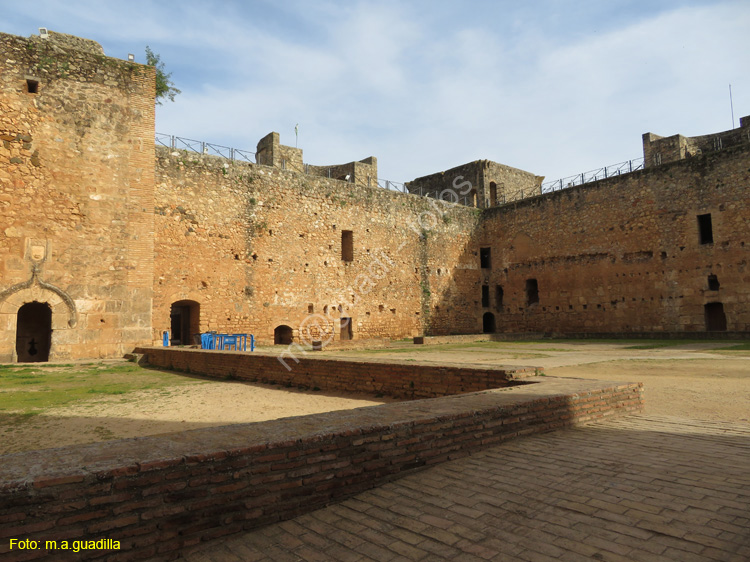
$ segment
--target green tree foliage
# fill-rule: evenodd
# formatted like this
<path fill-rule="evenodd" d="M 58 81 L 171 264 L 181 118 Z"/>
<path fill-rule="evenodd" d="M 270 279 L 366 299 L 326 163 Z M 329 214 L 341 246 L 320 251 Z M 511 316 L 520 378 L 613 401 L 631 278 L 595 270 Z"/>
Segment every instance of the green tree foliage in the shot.
<path fill-rule="evenodd" d="M 182 91 L 176 88 L 170 79 L 172 73 L 166 73 L 164 69 L 164 64 L 161 60 L 159 55 L 154 53 L 149 46 L 146 46 L 146 64 L 155 67 L 156 71 L 156 103 L 161 106 L 163 98 L 167 98 L 174 102 L 175 96 Z"/>

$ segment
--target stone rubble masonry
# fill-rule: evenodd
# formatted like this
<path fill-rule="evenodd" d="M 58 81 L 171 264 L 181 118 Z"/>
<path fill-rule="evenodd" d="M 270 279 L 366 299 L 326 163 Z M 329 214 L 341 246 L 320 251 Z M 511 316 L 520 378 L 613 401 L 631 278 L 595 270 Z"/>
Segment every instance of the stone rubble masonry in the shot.
<path fill-rule="evenodd" d="M 644 166 L 649 167 L 699 156 L 705 153 L 716 151 L 750 142 L 750 116 L 740 118 L 740 127 L 718 133 L 694 137 L 686 137 L 679 134 L 668 137 L 662 137 L 649 132 L 642 135 L 644 159 Z"/>
<path fill-rule="evenodd" d="M 37 37 L 27 39 L 0 33 L 0 250 L 0 342 L 0 361 L 12 361 L 15 355 L 15 332 L 17 311 L 24 303 L 39 300 L 52 306 L 52 359 L 87 358 L 120 356 L 138 344 L 151 341 L 151 307 L 153 291 L 154 123 L 154 69 L 104 56 L 96 43 L 52 32 L 47 40 Z M 36 268 L 38 282 L 26 283 L 32 279 L 32 268 Z M 28 90 L 36 82 L 37 94 Z M 56 293 L 41 283 L 60 289 Z"/>
<path fill-rule="evenodd" d="M 461 457 L 512 438 L 592 421 L 617 414 L 641 411 L 643 404 L 643 385 L 532 376 L 527 385 L 425 400 L 419 400 L 263 422 L 194 430 L 170 435 L 139 438 L 6 455 L 0 465 L 0 557 L 7 555 L 10 537 L 37 540 L 92 540 L 104 537 L 121 542 L 121 551 L 97 552 L 99 559 L 119 562 L 174 557 L 183 549 L 210 539 L 297 516 L 434 464 Z M 28 560 L 60 560 L 60 552 L 30 551 Z"/>
<path fill-rule="evenodd" d="M 215 378 L 256 382 L 323 391 L 340 391 L 383 395 L 398 398 L 432 398 L 523 384 L 523 379 L 540 374 L 542 369 L 530 367 L 475 368 L 421 365 L 377 360 L 348 360 L 312 358 L 310 352 L 292 345 L 287 352 L 280 354 L 247 353 L 232 351 L 206 351 L 169 347 L 137 348 L 135 354 L 142 354 L 149 365 L 176 371 L 202 375 Z"/>
<path fill-rule="evenodd" d="M 708 312 L 723 308 L 729 335 L 750 333 L 750 274 L 747 263 L 750 187 L 750 118 L 743 118 L 739 129 L 702 137 L 643 138 L 646 161 L 661 150 L 661 165 L 553 193 L 541 194 L 542 177 L 483 159 L 410 182 L 407 187 L 474 189 L 479 209 L 377 187 L 377 160 L 373 157 L 337 166 L 305 166 L 300 148 L 282 145 L 277 132 L 260 139 L 256 164 L 154 146 L 154 69 L 105 56 L 96 42 L 50 32 L 50 39 L 0 36 L 0 361 L 14 361 L 18 309 L 28 301 L 46 302 L 52 309 L 51 360 L 114 357 L 161 341 L 163 332 L 172 329 L 172 304 L 190 306 L 190 335 L 207 331 L 254 334 L 260 344 L 272 344 L 278 327 L 291 332 L 295 342 L 345 340 L 359 340 L 497 332 L 563 334 L 706 333 Z M 711 213 L 714 242 L 700 244 L 697 216 Z M 537 286 L 538 302 L 531 302 L 527 288 Z"/>
<path fill-rule="evenodd" d="M 467 248 L 479 219 L 476 210 L 385 190 L 276 168 L 158 147 L 156 165 L 154 343 L 160 342 L 162 330 L 168 330 L 171 303 L 187 300 L 200 304 L 200 330 L 253 333 L 261 344 L 274 343 L 274 329 L 282 324 L 292 328 L 297 341 L 340 336 L 340 317 L 351 318 L 355 338 L 409 338 L 427 330 L 476 332 L 480 329 L 473 300 L 477 280 L 469 275 L 456 275 L 457 271 L 476 271 L 476 261 Z M 345 229 L 353 233 L 353 261 L 342 260 L 342 233 Z M 432 320 L 434 294 L 441 294 L 440 303 L 451 315 Z"/>
<path fill-rule="evenodd" d="M 465 197 L 468 205 L 481 208 L 490 207 L 541 194 L 541 185 L 545 177 L 488 160 L 478 160 L 445 171 L 417 178 L 406 184 L 408 191 L 415 194 L 437 193 L 438 198 L 455 201 L 457 196 L 462 203 Z"/>
<path fill-rule="evenodd" d="M 483 283 L 490 286 L 493 298 L 488 309 L 495 314 L 498 332 L 629 333 L 706 332 L 705 303 L 723 302 L 728 333 L 750 331 L 750 268 L 748 264 L 750 237 L 750 143 L 692 158 L 485 210 L 480 228 L 473 240 L 492 249 L 493 268 L 483 271 Z M 712 217 L 713 243 L 701 244 L 697 216 L 709 213 Z M 526 280 L 537 279 L 540 302 L 528 304 Z M 719 289 L 708 287 L 709 275 L 717 276 Z M 499 307 L 495 296 L 495 287 L 502 286 L 502 303 Z"/>

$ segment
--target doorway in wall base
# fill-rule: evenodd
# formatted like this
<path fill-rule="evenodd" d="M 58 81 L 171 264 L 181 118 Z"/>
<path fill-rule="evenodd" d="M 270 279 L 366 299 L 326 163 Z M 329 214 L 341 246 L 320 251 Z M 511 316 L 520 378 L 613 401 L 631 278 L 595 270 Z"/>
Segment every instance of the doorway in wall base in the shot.
<path fill-rule="evenodd" d="M 275 328 L 274 333 L 274 345 L 290 345 L 293 341 L 293 331 L 291 327 L 287 325 L 280 325 Z"/>
<path fill-rule="evenodd" d="M 350 317 L 341 317 L 340 320 L 340 340 L 344 341 L 353 340 L 353 335 L 352 322 Z"/>
<path fill-rule="evenodd" d="M 704 307 L 706 331 L 727 331 L 727 322 L 726 315 L 724 311 L 723 303 L 720 302 L 706 303 Z"/>
<path fill-rule="evenodd" d="M 189 300 L 183 300 L 172 303 L 170 313 L 171 345 L 190 345 L 194 343 L 191 335 L 200 333 L 200 307 L 199 303 Z"/>
<path fill-rule="evenodd" d="M 24 304 L 17 312 L 16 346 L 17 362 L 48 362 L 50 353 L 52 328 L 52 310 L 46 302 L 34 302 Z"/>
<path fill-rule="evenodd" d="M 483 315 L 483 333 L 494 333 L 496 330 L 495 317 L 493 313 L 488 312 Z"/>

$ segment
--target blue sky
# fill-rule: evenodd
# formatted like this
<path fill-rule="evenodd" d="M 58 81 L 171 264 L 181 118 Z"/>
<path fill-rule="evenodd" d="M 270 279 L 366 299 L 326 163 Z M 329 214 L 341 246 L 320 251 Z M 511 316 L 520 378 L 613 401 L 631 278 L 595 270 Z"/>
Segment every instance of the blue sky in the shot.
<path fill-rule="evenodd" d="M 182 95 L 157 108 L 157 131 L 252 151 L 260 138 L 272 130 L 280 133 L 282 144 L 295 145 L 294 125 L 298 122 L 305 161 L 317 165 L 341 163 L 376 155 L 381 178 L 402 182 L 477 159 L 489 159 L 554 179 L 641 156 L 641 133 L 700 135 L 732 128 L 728 86 L 732 83 L 735 123 L 750 110 L 750 1 L 563 0 L 431 2 L 427 1 L 150 1 L 111 2 L 100 0 L 0 0 L 0 31 L 25 36 L 38 33 L 38 26 L 99 41 L 107 55 L 125 59 L 130 52 L 142 63 L 146 44 L 160 55 Z"/>

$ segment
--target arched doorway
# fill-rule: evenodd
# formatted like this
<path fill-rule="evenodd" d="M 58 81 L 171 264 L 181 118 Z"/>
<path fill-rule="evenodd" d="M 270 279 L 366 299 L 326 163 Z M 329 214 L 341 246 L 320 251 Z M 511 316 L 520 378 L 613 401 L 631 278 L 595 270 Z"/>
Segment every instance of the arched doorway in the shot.
<path fill-rule="evenodd" d="M 18 311 L 17 318 L 16 343 L 17 362 L 45 362 L 49 360 L 52 329 L 52 311 L 48 304 L 34 301 L 23 305 Z"/>
<path fill-rule="evenodd" d="M 488 312 L 483 315 L 483 333 L 493 333 L 496 331 L 495 318 L 493 313 Z"/>
<path fill-rule="evenodd" d="M 200 304 L 194 301 L 188 300 L 182 300 L 176 302 L 171 305 L 170 315 L 171 345 L 190 345 L 194 343 L 192 335 L 200 333 Z"/>
<path fill-rule="evenodd" d="M 280 325 L 275 328 L 274 333 L 274 345 L 288 345 L 292 343 L 293 339 L 293 331 L 291 327 L 286 325 Z"/>

